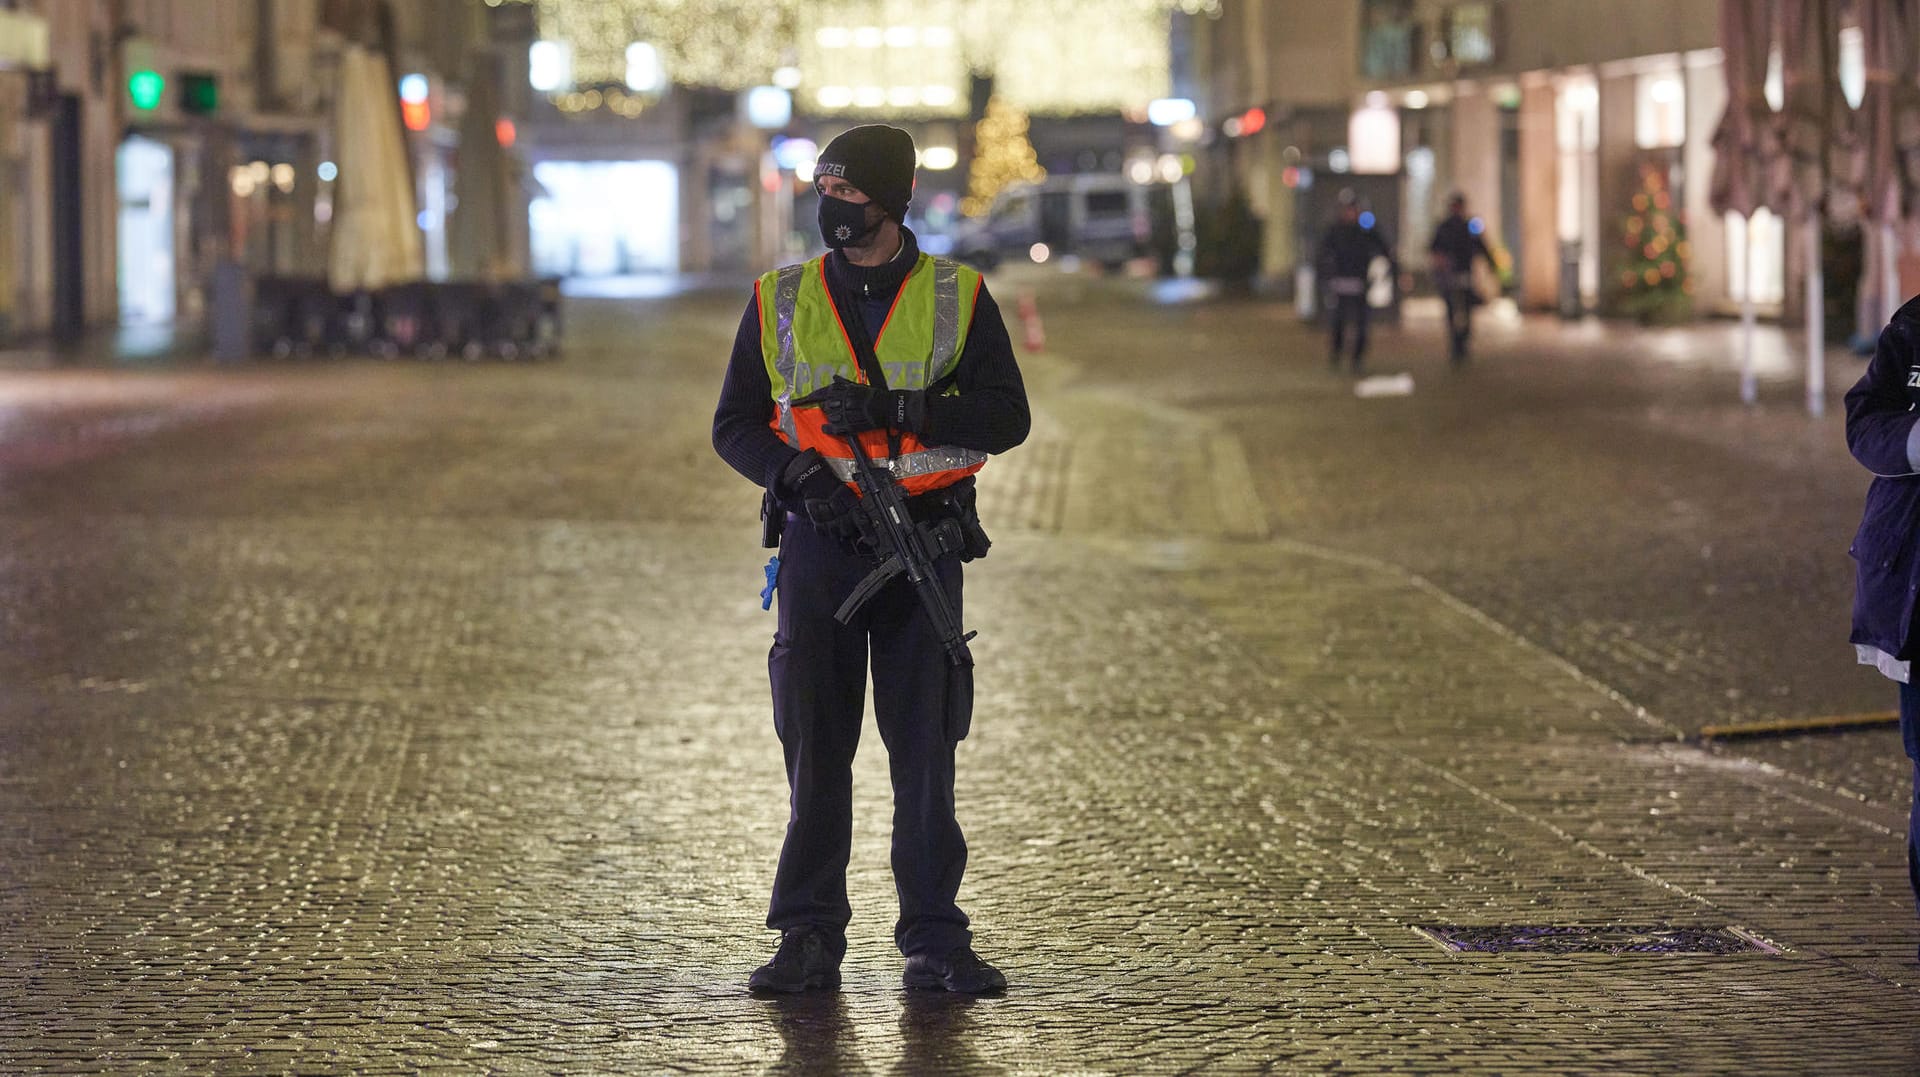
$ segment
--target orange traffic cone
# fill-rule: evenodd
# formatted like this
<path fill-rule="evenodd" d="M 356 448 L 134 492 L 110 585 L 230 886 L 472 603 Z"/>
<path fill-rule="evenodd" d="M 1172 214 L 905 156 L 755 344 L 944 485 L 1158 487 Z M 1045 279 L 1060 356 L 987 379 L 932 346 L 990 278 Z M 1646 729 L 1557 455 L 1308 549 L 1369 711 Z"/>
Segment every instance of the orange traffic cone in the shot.
<path fill-rule="evenodd" d="M 1036 301 L 1031 292 L 1022 294 L 1018 302 L 1018 315 L 1023 326 L 1024 346 L 1030 352 L 1043 352 L 1045 348 L 1045 332 Z"/>

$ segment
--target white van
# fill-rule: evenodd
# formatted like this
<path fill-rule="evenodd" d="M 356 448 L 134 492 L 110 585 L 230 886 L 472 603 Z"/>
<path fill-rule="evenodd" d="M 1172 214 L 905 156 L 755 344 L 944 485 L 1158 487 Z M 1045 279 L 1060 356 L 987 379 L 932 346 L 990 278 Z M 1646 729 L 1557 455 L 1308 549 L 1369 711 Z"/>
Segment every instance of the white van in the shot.
<path fill-rule="evenodd" d="M 988 271 L 1007 258 L 1040 261 L 1072 255 L 1115 268 L 1130 259 L 1150 253 L 1152 236 L 1152 195 L 1158 189 L 1164 198 L 1164 186 L 1138 184 L 1122 174 L 1055 175 L 1037 184 L 1015 184 L 999 193 L 984 216 L 961 220 L 952 231 L 953 257 Z"/>

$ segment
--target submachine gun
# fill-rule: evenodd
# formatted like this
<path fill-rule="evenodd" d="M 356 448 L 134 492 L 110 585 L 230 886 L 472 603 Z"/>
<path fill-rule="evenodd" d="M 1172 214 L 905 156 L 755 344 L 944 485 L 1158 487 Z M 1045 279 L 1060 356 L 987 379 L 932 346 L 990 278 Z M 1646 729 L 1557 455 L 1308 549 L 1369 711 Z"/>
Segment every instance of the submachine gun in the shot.
<path fill-rule="evenodd" d="M 964 631 L 932 564 L 938 557 L 962 552 L 966 548 L 959 521 L 947 517 L 931 523 L 914 522 L 898 483 L 868 456 L 856 435 L 842 438 L 852 449 L 855 462 L 854 480 L 860 492 L 861 534 L 880 563 L 855 587 L 836 612 L 835 619 L 843 625 L 892 579 L 904 572 L 940 637 L 952 665 L 970 667 L 973 663 L 967 644 L 977 633 Z"/>
<path fill-rule="evenodd" d="M 854 480 L 860 493 L 861 531 L 879 564 L 860 581 L 835 613 L 835 620 L 844 625 L 894 577 L 904 574 L 941 641 L 950 667 L 947 682 L 945 724 L 948 740 L 957 742 L 967 734 L 972 708 L 972 670 L 974 662 L 967 643 L 978 633 L 965 631 L 933 565 L 940 556 L 963 553 L 968 547 L 961 521 L 947 516 L 935 522 L 914 522 L 899 483 L 868 456 L 856 433 L 842 436 L 851 449 L 855 463 Z"/>

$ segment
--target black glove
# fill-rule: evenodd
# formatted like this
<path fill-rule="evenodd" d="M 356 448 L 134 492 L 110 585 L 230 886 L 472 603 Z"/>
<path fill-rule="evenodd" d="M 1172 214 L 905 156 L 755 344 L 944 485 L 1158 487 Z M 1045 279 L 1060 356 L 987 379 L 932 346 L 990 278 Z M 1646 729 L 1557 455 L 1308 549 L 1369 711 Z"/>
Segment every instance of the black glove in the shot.
<path fill-rule="evenodd" d="M 925 425 L 925 393 L 913 390 L 882 390 L 837 376 L 833 383 L 793 401 L 793 406 L 819 406 L 827 419 L 825 429 L 829 434 L 844 435 L 877 429 L 890 428 L 901 431 L 917 431 Z"/>
<path fill-rule="evenodd" d="M 799 501 L 816 529 L 852 550 L 860 534 L 859 496 L 837 477 L 817 450 L 809 449 L 796 455 L 782 471 L 780 483 L 790 497 Z"/>

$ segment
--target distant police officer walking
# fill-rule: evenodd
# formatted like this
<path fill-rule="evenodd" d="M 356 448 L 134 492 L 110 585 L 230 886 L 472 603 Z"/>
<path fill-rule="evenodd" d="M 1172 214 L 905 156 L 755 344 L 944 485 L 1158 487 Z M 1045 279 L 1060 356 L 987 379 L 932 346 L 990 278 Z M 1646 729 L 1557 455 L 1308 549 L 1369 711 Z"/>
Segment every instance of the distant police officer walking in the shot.
<path fill-rule="evenodd" d="M 1448 200 L 1449 215 L 1437 225 L 1429 246 L 1435 285 L 1444 297 L 1448 323 L 1451 361 L 1458 365 L 1467 359 L 1472 326 L 1472 308 L 1484 300 L 1473 290 L 1472 271 L 1474 258 L 1482 258 L 1492 267 L 1493 258 L 1483 238 L 1478 224 L 1467 216 L 1465 195 L 1454 193 Z"/>
<path fill-rule="evenodd" d="M 974 953 L 968 919 L 956 902 L 968 852 L 953 804 L 955 748 L 966 727 L 949 712 L 949 656 L 909 581 L 896 577 L 842 625 L 834 613 L 876 565 L 871 528 L 863 522 L 850 436 L 905 489 L 911 515 L 922 521 L 960 520 L 968 536 L 964 552 L 940 556 L 933 566 L 955 612 L 962 602 L 961 560 L 986 552 L 974 506 L 974 475 L 989 458 L 1024 441 L 1031 421 L 1021 375 L 1000 312 L 975 270 L 923 253 L 904 221 L 914 187 L 915 149 L 906 131 L 869 124 L 848 130 L 824 147 L 814 170 L 825 256 L 764 274 L 741 320 L 714 421 L 714 448 L 733 468 L 768 491 L 765 509 L 781 528 L 777 566 L 778 627 L 769 657 L 774 719 L 790 785 L 790 814 L 766 923 L 782 935 L 776 954 L 747 981 L 753 991 L 787 993 L 838 987 L 851 911 L 845 882 L 851 844 L 852 763 L 861 730 L 869 659 L 878 729 L 888 752 L 894 802 L 891 862 L 900 906 L 894 937 L 905 958 L 905 986 L 979 994 L 1004 989 L 1006 977 Z"/>
<path fill-rule="evenodd" d="M 1905 752 L 1915 769 L 1907 847 L 1909 879 L 1920 910 L 1920 684 L 1915 684 L 1911 660 L 1919 640 L 1913 633 L 1917 601 L 1920 597 L 1920 299 L 1903 306 L 1881 333 L 1865 375 L 1846 393 L 1846 436 L 1852 455 L 1874 475 L 1867 492 L 1864 515 L 1849 552 L 1856 561 L 1856 587 L 1850 638 L 1860 663 L 1872 665 L 1898 684 L 1899 720 Z"/>
<path fill-rule="evenodd" d="M 1337 218 L 1324 234 L 1319 245 L 1316 269 L 1326 282 L 1330 301 L 1330 338 L 1329 363 L 1338 368 L 1349 327 L 1352 333 L 1351 370 L 1357 375 L 1363 371 L 1368 337 L 1370 272 L 1376 259 L 1386 259 L 1390 273 L 1397 275 L 1390 246 L 1373 226 L 1372 216 L 1366 214 L 1351 190 L 1342 190 Z"/>

